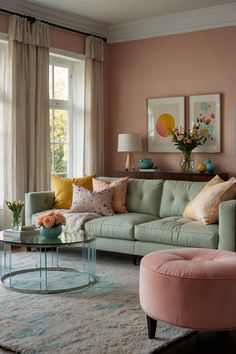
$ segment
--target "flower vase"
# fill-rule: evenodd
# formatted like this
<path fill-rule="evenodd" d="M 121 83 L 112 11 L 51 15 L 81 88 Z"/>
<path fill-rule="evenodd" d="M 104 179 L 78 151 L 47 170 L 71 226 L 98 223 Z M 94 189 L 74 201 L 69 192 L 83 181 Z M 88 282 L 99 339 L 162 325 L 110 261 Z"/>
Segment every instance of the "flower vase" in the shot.
<path fill-rule="evenodd" d="M 41 235 L 46 239 L 54 239 L 60 236 L 62 232 L 62 225 L 60 224 L 53 227 L 49 228 L 42 226 L 41 226 L 39 230 Z"/>
<path fill-rule="evenodd" d="M 22 224 L 21 212 L 14 212 L 13 210 L 12 219 L 12 229 L 17 230 L 21 230 Z"/>
<path fill-rule="evenodd" d="M 192 152 L 183 152 L 183 153 L 180 160 L 180 167 L 182 172 L 188 173 L 193 171 L 194 164 L 194 160 Z"/>

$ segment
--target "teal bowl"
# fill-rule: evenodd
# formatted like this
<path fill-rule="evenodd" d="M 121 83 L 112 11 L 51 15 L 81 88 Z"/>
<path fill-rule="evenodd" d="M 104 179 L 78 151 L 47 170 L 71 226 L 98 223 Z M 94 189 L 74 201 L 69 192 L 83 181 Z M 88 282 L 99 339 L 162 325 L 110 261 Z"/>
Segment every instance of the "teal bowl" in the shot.
<path fill-rule="evenodd" d="M 46 228 L 43 226 L 41 226 L 39 230 L 41 235 L 46 239 L 55 239 L 59 237 L 61 235 L 62 231 L 62 226 L 61 224 L 51 228 Z"/>

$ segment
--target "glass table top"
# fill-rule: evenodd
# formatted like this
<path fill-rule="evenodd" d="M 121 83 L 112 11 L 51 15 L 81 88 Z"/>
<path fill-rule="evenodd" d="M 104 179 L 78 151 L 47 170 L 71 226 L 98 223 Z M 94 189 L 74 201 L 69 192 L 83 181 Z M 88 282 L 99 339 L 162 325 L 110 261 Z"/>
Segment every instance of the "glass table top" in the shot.
<path fill-rule="evenodd" d="M 47 239 L 43 237 L 40 233 L 36 234 L 18 235 L 14 235 L 5 231 L 0 231 L 0 242 L 13 245 L 23 246 L 30 247 L 37 246 L 41 246 L 45 247 L 54 245 L 55 246 L 71 245 L 75 244 L 84 243 L 88 243 L 96 239 L 95 237 L 82 231 L 74 232 L 64 232 L 58 237 L 54 239 Z"/>

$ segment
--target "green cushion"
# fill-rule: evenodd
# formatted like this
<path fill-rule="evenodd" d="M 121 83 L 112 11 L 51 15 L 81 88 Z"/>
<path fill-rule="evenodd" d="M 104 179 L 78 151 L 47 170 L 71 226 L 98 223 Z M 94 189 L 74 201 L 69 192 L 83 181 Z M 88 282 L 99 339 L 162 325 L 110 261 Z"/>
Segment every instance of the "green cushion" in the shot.
<path fill-rule="evenodd" d="M 161 243 L 166 244 L 183 246 L 188 247 L 213 248 L 217 248 L 218 244 L 219 237 L 218 232 L 218 224 L 205 225 L 199 221 L 195 221 L 181 217 L 173 216 L 143 224 L 135 226 L 135 239 L 140 241 Z"/>
<path fill-rule="evenodd" d="M 111 216 L 107 216 L 90 221 L 85 224 L 85 230 L 93 235 L 97 236 L 119 239 L 125 239 L 134 240 L 134 225 L 147 222 L 152 221 L 156 219 L 156 217 L 147 214 L 135 213 L 127 213 L 125 214 L 118 214 Z"/>
<path fill-rule="evenodd" d="M 184 210 L 186 206 L 201 190 L 206 183 L 207 182 L 199 182 L 181 181 L 167 180 L 164 182 L 160 210 L 160 218 L 171 216 L 182 216 Z"/>
<path fill-rule="evenodd" d="M 134 179 L 130 179 L 128 185 L 126 205 L 129 212 L 136 212 L 145 213 L 159 217 L 160 211 L 160 206 L 163 186 L 164 180 L 154 180 Z"/>

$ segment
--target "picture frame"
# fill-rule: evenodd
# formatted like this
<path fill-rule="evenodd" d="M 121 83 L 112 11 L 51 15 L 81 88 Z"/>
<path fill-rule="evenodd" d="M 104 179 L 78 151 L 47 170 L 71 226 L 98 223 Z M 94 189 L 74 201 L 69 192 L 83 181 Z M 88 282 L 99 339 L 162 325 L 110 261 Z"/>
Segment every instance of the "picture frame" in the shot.
<path fill-rule="evenodd" d="M 148 125 L 147 129 L 148 133 L 148 152 L 158 152 L 162 153 L 179 152 L 172 141 L 172 137 L 170 133 L 170 130 L 177 127 L 185 127 L 185 96 L 180 96 L 176 97 L 156 98 L 147 98 L 147 121 Z"/>
<path fill-rule="evenodd" d="M 207 135 L 207 139 L 206 143 L 200 146 L 193 150 L 193 152 L 198 152 L 214 153 L 221 152 L 221 94 L 217 93 L 218 94 L 213 94 L 197 95 L 189 96 L 189 121 L 188 119 L 189 128 L 191 129 L 193 125 L 196 125 L 200 130 L 205 131 Z"/>

